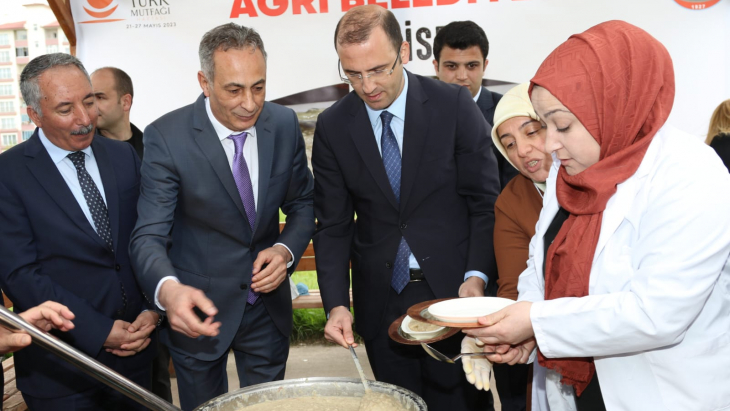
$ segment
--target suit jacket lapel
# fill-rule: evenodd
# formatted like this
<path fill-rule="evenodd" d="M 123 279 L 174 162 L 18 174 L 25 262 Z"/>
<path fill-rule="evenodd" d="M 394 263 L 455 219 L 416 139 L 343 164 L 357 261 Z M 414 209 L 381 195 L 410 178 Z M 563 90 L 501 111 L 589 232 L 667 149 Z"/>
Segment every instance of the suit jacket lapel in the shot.
<path fill-rule="evenodd" d="M 25 150 L 24 154 L 28 158 L 27 165 L 31 173 L 54 201 L 68 216 L 72 222 L 88 235 L 102 247 L 108 248 L 106 244 L 96 232 L 89 222 L 68 186 L 47 152 L 43 146 L 38 135 L 38 130 L 37 128 L 32 137 L 24 144 Z"/>
<path fill-rule="evenodd" d="M 354 118 L 349 123 L 350 134 L 361 156 L 366 167 L 383 193 L 394 208 L 399 209 L 396 199 L 386 174 L 381 155 L 378 150 L 377 146 L 370 122 L 363 102 L 359 97 L 351 99 L 350 115 Z"/>
<path fill-rule="evenodd" d="M 401 195 L 400 210 L 403 211 L 408 203 L 412 189 L 417 176 L 422 154 L 426 141 L 428 133 L 428 126 L 429 116 L 425 115 L 424 105 L 428 98 L 421 86 L 419 79 L 415 76 L 407 72 L 409 76 L 409 86 L 406 103 L 406 112 L 402 154 Z"/>
<path fill-rule="evenodd" d="M 262 213 L 266 200 L 273 161 L 275 140 L 275 136 L 272 131 L 273 127 L 271 123 L 270 111 L 265 103 L 261 114 L 256 124 L 256 129 L 258 148 L 259 173 L 258 180 L 258 197 L 257 206 L 256 221 L 254 227 L 254 233 L 258 226 Z"/>
<path fill-rule="evenodd" d="M 491 95 L 491 92 L 484 87 L 482 87 L 480 96 L 476 103 L 482 112 L 483 116 L 487 117 L 487 112 L 495 106 L 493 99 Z"/>
<path fill-rule="evenodd" d="M 95 157 L 104 189 L 106 200 L 108 213 L 113 239 L 113 244 L 116 250 L 121 246 L 118 241 L 119 225 L 119 197 L 118 188 L 114 171 L 111 165 L 109 154 L 105 148 L 98 141 L 99 138 L 105 138 L 97 135 L 92 142 L 91 146 Z"/>
<path fill-rule="evenodd" d="M 205 106 L 204 95 L 201 94 L 195 104 L 193 126 L 196 131 L 195 140 L 201 150 L 210 163 L 214 171 L 220 180 L 228 194 L 244 218 L 246 218 L 245 210 L 225 153 L 212 124 L 208 118 Z"/>

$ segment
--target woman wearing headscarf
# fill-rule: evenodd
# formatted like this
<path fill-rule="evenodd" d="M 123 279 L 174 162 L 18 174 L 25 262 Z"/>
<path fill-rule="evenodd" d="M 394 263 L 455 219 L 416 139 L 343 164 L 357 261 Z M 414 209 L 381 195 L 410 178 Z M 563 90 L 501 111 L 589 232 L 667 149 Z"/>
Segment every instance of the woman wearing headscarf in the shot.
<path fill-rule="evenodd" d="M 493 362 L 525 362 L 535 359 L 547 369 L 546 398 L 551 410 L 717 410 L 730 408 L 730 277 L 730 218 L 725 211 L 730 199 L 730 176 L 713 151 L 696 139 L 665 124 L 674 100 L 674 72 L 669 54 L 658 41 L 639 28 L 620 21 L 610 21 L 571 37 L 548 57 L 532 80 L 531 101 L 546 130 L 546 148 L 556 159 L 548 177 L 543 209 L 530 245 L 528 267 L 518 280 L 519 302 L 480 320 L 485 327 L 467 332 L 502 353 L 488 356 Z"/>

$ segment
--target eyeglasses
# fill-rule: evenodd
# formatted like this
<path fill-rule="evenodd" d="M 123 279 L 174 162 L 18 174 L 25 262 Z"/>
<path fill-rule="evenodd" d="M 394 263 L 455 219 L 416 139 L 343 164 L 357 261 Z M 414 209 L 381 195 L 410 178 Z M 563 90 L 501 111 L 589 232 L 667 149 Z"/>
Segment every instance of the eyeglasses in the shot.
<path fill-rule="evenodd" d="M 384 69 L 372 71 L 364 75 L 360 73 L 347 73 L 342 77 L 341 64 L 340 60 L 338 60 L 338 72 L 342 81 L 348 84 L 358 84 L 362 82 L 364 78 L 376 79 L 391 75 L 393 72 L 400 58 L 400 53 L 401 49 L 399 48 L 397 56 L 390 70 Z"/>

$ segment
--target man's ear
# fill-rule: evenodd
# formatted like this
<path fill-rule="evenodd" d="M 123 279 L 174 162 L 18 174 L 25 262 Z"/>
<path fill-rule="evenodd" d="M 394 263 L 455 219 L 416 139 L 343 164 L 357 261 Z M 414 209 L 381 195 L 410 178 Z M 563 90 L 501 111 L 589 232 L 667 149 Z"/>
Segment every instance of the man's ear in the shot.
<path fill-rule="evenodd" d="M 489 60 L 485 58 L 484 63 L 484 68 L 483 72 L 485 72 L 488 64 L 489 62 Z"/>
<path fill-rule="evenodd" d="M 123 109 L 123 111 L 128 112 L 131 110 L 132 102 L 132 97 L 130 94 L 126 94 L 121 97 L 121 102 Z"/>
<path fill-rule="evenodd" d="M 42 116 L 29 106 L 28 106 L 26 110 L 28 115 L 35 125 L 37 127 L 42 128 Z"/>
<path fill-rule="evenodd" d="M 435 59 L 433 59 L 433 64 L 436 76 L 438 77 L 439 71 L 439 62 Z"/>
<path fill-rule="evenodd" d="M 206 97 L 210 97 L 210 93 L 209 89 L 212 85 L 206 77 L 204 73 L 200 70 L 198 73 L 198 80 L 200 85 L 203 92 Z"/>

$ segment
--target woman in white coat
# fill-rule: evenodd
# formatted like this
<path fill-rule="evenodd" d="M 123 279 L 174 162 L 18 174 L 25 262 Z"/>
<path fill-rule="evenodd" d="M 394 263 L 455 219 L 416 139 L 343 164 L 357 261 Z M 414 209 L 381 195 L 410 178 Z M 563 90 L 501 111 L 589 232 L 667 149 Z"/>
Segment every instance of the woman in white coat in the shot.
<path fill-rule="evenodd" d="M 519 302 L 479 321 L 486 326 L 467 332 L 502 354 L 487 356 L 493 362 L 522 363 L 536 360 L 548 370 L 544 394 L 550 410 L 730 410 L 730 247 L 730 176 L 717 156 L 700 141 L 665 124 L 674 100 L 674 75 L 671 59 L 665 48 L 642 29 L 613 20 L 571 37 L 548 57 L 532 80 L 531 100 L 546 129 L 546 148 L 554 157 L 542 210 L 530 248 L 528 267 L 518 280 Z"/>

